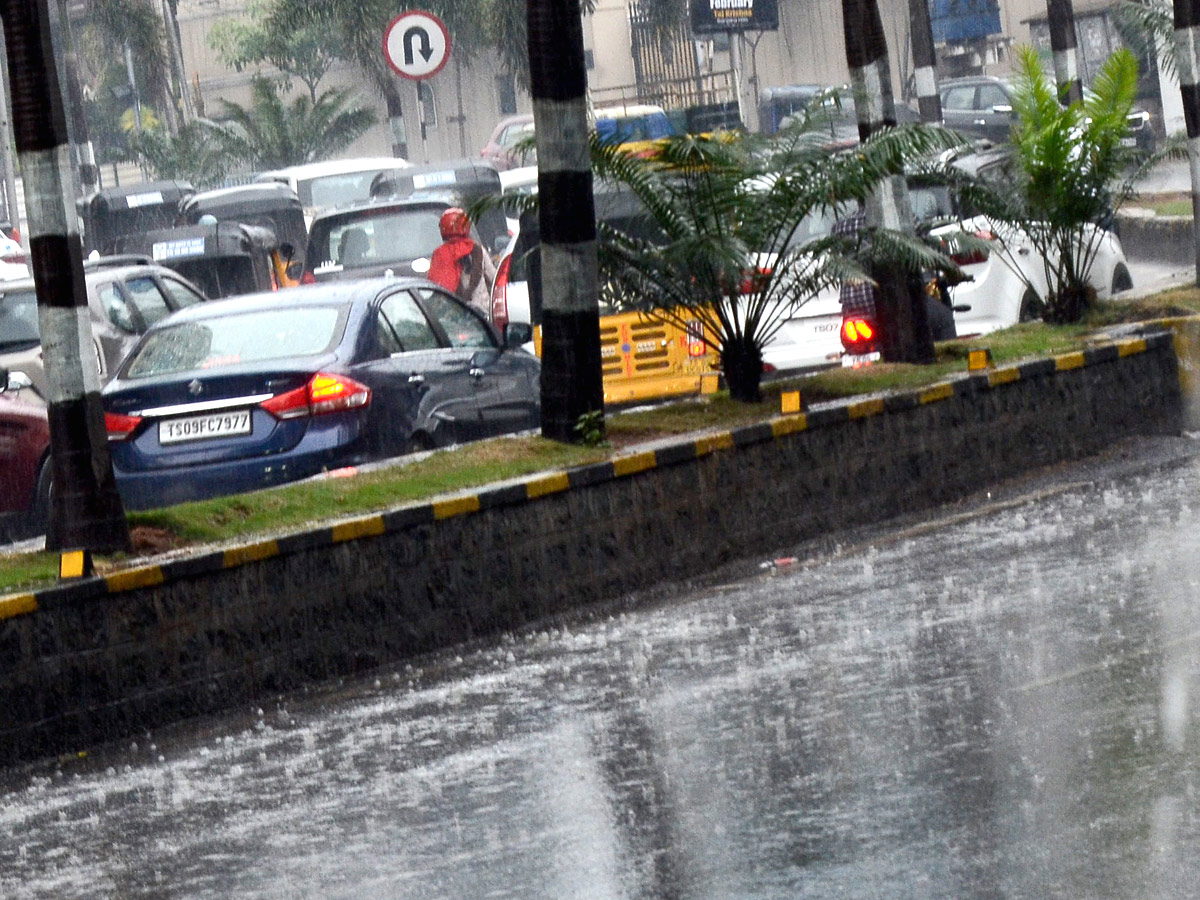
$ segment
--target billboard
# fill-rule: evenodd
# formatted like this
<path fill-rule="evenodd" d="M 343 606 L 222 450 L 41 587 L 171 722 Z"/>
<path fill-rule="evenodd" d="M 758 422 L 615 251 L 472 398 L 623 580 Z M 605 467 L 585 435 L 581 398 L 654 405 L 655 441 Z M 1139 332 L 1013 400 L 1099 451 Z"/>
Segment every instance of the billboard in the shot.
<path fill-rule="evenodd" d="M 690 0 L 691 26 L 693 34 L 700 35 L 738 31 L 778 31 L 778 0 Z"/>

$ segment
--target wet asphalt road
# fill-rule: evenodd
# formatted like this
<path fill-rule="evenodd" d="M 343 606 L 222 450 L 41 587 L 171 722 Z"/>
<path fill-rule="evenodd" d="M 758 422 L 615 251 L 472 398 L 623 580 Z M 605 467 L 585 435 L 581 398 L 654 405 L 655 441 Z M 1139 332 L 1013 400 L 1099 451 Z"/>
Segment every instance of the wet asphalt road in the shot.
<path fill-rule="evenodd" d="M 1185 900 L 1200 883 L 1199 758 L 1195 717 L 1200 632 L 1200 463 L 1195 440 L 1183 438 L 1124 447 L 1110 461 L 1062 469 L 911 523 L 894 523 L 797 549 L 800 561 L 764 568 L 753 559 L 704 584 L 483 646 L 433 656 L 365 680 L 273 700 L 263 708 L 145 736 L 134 744 L 93 749 L 88 758 L 12 771 L 0 784 L 0 898 L 558 898 L 779 898 Z"/>

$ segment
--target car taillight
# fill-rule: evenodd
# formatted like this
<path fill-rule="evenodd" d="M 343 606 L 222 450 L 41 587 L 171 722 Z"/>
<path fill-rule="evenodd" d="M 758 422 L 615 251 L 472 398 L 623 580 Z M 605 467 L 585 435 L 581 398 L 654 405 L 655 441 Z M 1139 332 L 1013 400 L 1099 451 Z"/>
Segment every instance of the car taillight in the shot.
<path fill-rule="evenodd" d="M 745 274 L 739 288 L 739 293 L 743 295 L 756 293 L 760 291 L 769 277 L 772 271 L 770 267 L 759 267 L 754 270 Z"/>
<path fill-rule="evenodd" d="M 300 285 L 309 285 L 318 283 L 315 276 L 311 270 L 305 270 L 302 275 L 300 281 Z"/>
<path fill-rule="evenodd" d="M 261 403 L 261 407 L 278 419 L 282 420 L 324 414 L 369 405 L 371 398 L 371 389 L 346 376 L 317 373 L 303 386 L 275 396 Z"/>
<path fill-rule="evenodd" d="M 876 348 L 876 329 L 871 320 L 861 317 L 846 317 L 843 321 L 840 337 L 843 346 L 847 353 L 858 355 L 873 352 Z"/>
<path fill-rule="evenodd" d="M 987 262 L 990 253 L 985 249 L 979 248 L 972 248 L 958 253 L 951 254 L 952 260 L 960 267 Z M 985 230 L 979 230 L 975 232 L 975 237 L 983 240 L 992 241 L 997 239 L 991 231 Z"/>
<path fill-rule="evenodd" d="M 509 320 L 509 316 L 507 300 L 507 286 L 509 278 L 512 258 L 511 254 L 503 259 L 497 271 L 492 291 L 491 306 L 491 314 L 493 323 L 497 329 L 503 332 Z"/>
<path fill-rule="evenodd" d="M 124 441 L 129 439 L 137 429 L 143 420 L 141 416 L 121 414 L 105 411 L 105 422 L 108 440 L 113 441 Z"/>

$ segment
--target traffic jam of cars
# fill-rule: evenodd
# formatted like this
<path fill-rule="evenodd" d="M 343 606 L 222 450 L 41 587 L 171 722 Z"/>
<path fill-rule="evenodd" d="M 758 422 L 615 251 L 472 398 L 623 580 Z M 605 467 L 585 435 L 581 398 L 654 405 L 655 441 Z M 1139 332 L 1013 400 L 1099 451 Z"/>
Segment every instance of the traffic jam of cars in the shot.
<path fill-rule="evenodd" d="M 537 192 L 530 115 L 502 120 L 480 157 L 412 167 L 402 159 L 341 160 L 262 173 L 252 185 L 201 192 L 177 180 L 104 190 L 79 203 L 86 249 L 85 282 L 110 448 L 119 491 L 129 508 L 145 508 L 268 487 L 371 461 L 539 427 L 540 273 L 536 214 L 505 207 L 506 197 Z M 51 492 L 47 392 L 39 339 L 36 292 L 18 236 L 5 236 L 0 251 L 0 537 L 20 537 L 44 527 Z M 953 257 L 966 277 L 941 298 L 947 330 L 934 338 L 980 335 L 1038 317 L 1043 265 L 1019 234 L 1002 234 L 982 217 L 967 215 L 944 185 L 911 184 L 914 212 L 934 239 L 964 232 L 994 243 Z M 612 309 L 600 316 L 606 403 L 617 405 L 715 390 L 719 377 L 718 351 L 699 328 L 670 326 L 643 315 Z M 877 324 L 845 317 L 835 285 L 798 306 L 763 349 L 764 375 L 798 374 L 877 357 Z M 445 213 L 462 207 L 477 210 L 466 237 L 488 255 L 490 307 L 470 302 L 434 279 Z M 1133 286 L 1119 238 L 1097 223 L 1098 248 L 1089 278 L 1101 300 Z M 618 139 L 640 147 L 669 133 L 671 125 L 656 107 L 595 112 Z M 1009 122 L 1002 82 L 948 83 L 942 96 L 948 123 L 968 101 Z M 776 107 L 761 113 L 776 128 L 819 93 L 807 86 L 763 92 Z M 992 177 L 1006 165 L 1004 147 L 984 147 L 957 157 L 953 164 L 975 176 Z M 839 215 L 836 210 L 801 223 L 792 239 L 801 243 L 828 235 Z"/>

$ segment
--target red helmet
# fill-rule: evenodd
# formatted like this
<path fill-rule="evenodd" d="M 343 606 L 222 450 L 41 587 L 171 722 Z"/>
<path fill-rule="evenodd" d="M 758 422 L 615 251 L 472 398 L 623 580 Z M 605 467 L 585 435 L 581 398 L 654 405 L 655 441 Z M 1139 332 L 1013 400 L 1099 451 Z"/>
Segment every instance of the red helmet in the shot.
<path fill-rule="evenodd" d="M 458 207 L 449 207 L 443 213 L 439 222 L 442 239 L 470 237 L 470 221 L 465 211 Z"/>

